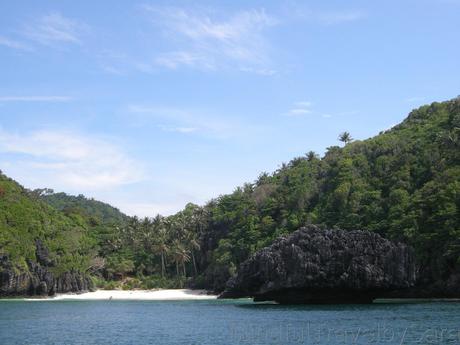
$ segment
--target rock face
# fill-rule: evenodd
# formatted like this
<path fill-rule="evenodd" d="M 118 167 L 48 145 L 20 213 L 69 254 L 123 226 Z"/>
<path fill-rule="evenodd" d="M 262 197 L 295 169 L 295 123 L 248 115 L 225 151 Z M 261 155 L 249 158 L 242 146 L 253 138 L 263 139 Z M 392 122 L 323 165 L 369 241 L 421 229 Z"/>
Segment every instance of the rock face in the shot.
<path fill-rule="evenodd" d="M 322 230 L 312 225 L 298 230 L 287 237 L 281 237 L 270 246 L 259 251 L 241 265 L 236 276 L 227 283 L 226 290 L 221 294 L 221 298 L 253 297 L 255 301 L 276 301 L 280 303 L 369 303 L 374 299 L 392 291 L 410 288 L 414 285 L 416 280 L 414 255 L 412 249 L 402 244 L 393 243 L 374 233 L 362 231 Z"/>
<path fill-rule="evenodd" d="M 11 296 L 49 296 L 58 293 L 87 291 L 92 289 L 92 283 L 89 278 L 77 272 L 66 272 L 56 277 L 50 270 L 53 264 L 49 257 L 48 250 L 43 245 L 41 241 L 36 240 L 36 261 L 27 261 L 28 268 L 28 272 L 19 271 L 12 266 L 7 256 L 0 256 L 0 297 Z"/>

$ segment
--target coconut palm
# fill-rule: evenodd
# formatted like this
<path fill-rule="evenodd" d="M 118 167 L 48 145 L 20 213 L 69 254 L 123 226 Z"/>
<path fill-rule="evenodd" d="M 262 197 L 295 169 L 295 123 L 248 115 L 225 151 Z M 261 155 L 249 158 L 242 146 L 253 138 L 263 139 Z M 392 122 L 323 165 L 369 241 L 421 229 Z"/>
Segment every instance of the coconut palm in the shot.
<path fill-rule="evenodd" d="M 309 162 L 317 158 L 317 154 L 313 151 L 309 151 L 306 155 L 307 159 Z"/>
<path fill-rule="evenodd" d="M 187 234 L 187 239 L 186 237 L 187 242 L 187 246 L 191 255 L 194 270 L 194 274 L 197 275 L 197 267 L 195 255 L 195 251 L 200 250 L 200 244 L 198 240 L 197 236 L 195 232 L 189 231 Z"/>
<path fill-rule="evenodd" d="M 346 144 L 345 145 L 353 140 L 349 132 L 346 131 L 340 134 L 338 139 L 342 142 Z"/>
<path fill-rule="evenodd" d="M 170 249 L 168 243 L 167 229 L 165 228 L 164 219 L 159 215 L 157 215 L 152 222 L 153 227 L 156 233 L 155 243 L 154 250 L 160 254 L 161 260 L 161 274 L 163 278 L 166 270 L 166 258 Z"/>
<path fill-rule="evenodd" d="M 180 275 L 179 270 L 180 265 L 182 268 L 182 274 L 185 278 L 186 274 L 186 271 L 185 264 L 190 261 L 190 257 L 189 252 L 182 244 L 175 240 L 174 244 L 172 252 L 173 252 L 173 259 L 176 265 L 176 273 L 178 277 Z"/>

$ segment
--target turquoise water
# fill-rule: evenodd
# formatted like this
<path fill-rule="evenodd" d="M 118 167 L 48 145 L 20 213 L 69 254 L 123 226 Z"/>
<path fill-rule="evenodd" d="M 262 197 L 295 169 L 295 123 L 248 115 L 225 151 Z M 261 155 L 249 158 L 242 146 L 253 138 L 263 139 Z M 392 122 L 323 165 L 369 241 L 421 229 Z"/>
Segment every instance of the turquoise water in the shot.
<path fill-rule="evenodd" d="M 10 301 L 2 300 L 0 304 L 0 345 L 99 345 L 130 344 L 134 345 L 155 344 L 207 344 L 211 345 L 230 344 L 387 344 L 460 344 L 460 303 L 385 304 L 326 306 L 290 306 L 254 304 L 248 301 L 180 301 L 176 302 L 140 301 Z"/>

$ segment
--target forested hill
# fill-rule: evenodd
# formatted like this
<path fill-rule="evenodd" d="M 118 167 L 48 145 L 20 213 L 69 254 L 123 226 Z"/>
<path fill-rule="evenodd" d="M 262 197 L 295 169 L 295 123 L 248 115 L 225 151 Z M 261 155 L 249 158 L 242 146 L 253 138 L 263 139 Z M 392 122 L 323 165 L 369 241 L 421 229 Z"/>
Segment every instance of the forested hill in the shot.
<path fill-rule="evenodd" d="M 58 292 L 79 291 L 91 286 L 90 275 L 103 276 L 105 268 L 104 248 L 104 244 L 117 242 L 118 230 L 126 224 L 128 217 L 109 205 L 82 196 L 74 197 L 62 193 L 54 194 L 48 189 L 28 190 L 0 172 L 0 296 L 8 295 L 49 294 Z"/>
<path fill-rule="evenodd" d="M 372 138 L 362 141 L 352 141 L 349 135 L 342 136 L 343 145 L 329 147 L 322 159 L 312 151 L 301 157 L 295 158 L 271 174 L 264 173 L 254 182 L 236 189 L 233 193 L 221 196 L 200 207 L 190 204 L 182 211 L 173 216 L 142 220 L 132 219 L 122 233 L 121 250 L 111 252 L 111 260 L 126 273 L 128 267 L 136 275 L 160 274 L 167 277 L 188 277 L 195 286 L 222 291 L 228 278 L 235 274 L 240 264 L 257 250 L 270 244 L 275 238 L 292 232 L 306 224 L 324 225 L 330 228 L 359 229 L 373 231 L 391 239 L 405 241 L 416 248 L 421 278 L 427 285 L 436 282 L 451 284 L 459 271 L 460 237 L 460 98 L 444 102 L 431 104 L 412 111 L 402 123 Z"/>
<path fill-rule="evenodd" d="M 32 191 L 32 193 L 37 194 L 47 203 L 55 208 L 64 212 L 65 213 L 82 213 L 87 216 L 91 217 L 105 224 L 117 224 L 126 223 L 128 217 L 116 208 L 108 204 L 91 198 L 87 198 L 81 194 L 77 196 L 69 195 L 63 192 L 55 193 L 51 190 L 47 189 L 40 189 Z"/>
<path fill-rule="evenodd" d="M 65 272 L 85 272 L 90 264 L 91 249 L 94 245 L 88 234 L 88 227 L 86 221 L 77 215 L 71 215 L 67 216 L 38 199 L 33 197 L 29 192 L 13 180 L 0 173 L 0 275 L 7 270 L 14 272 L 28 272 L 31 268 L 30 262 L 34 264 L 38 262 L 37 253 L 37 241 L 41 241 L 39 247 L 45 247 L 46 256 L 44 265 L 49 267 L 53 274 L 59 275 Z"/>
<path fill-rule="evenodd" d="M 27 191 L 5 176 L 0 175 L 0 255 L 14 263 L 16 269 L 28 271 L 27 260 L 34 260 L 37 249 L 36 240 L 42 240 L 52 256 L 53 271 L 62 272 L 67 270 L 87 272 L 104 280 L 112 280 L 108 287 L 115 287 L 121 279 L 129 287 L 179 287 L 185 284 L 222 291 L 228 279 L 235 274 L 240 264 L 257 250 L 270 244 L 278 237 L 292 232 L 307 224 L 325 225 L 329 228 L 356 229 L 374 231 L 390 239 L 403 241 L 415 247 L 419 267 L 420 285 L 447 287 L 460 296 L 460 182 L 460 97 L 449 101 L 427 105 L 415 110 L 400 124 L 372 138 L 362 141 L 353 141 L 349 135 L 342 135 L 342 146 L 330 146 L 322 158 L 310 151 L 305 156 L 295 158 L 271 174 L 264 173 L 254 182 L 238 188 L 231 194 L 219 196 L 201 207 L 191 204 L 173 216 L 140 219 L 128 218 L 106 204 L 84 198 L 38 191 Z"/>
<path fill-rule="evenodd" d="M 408 242 L 415 247 L 420 261 L 421 277 L 426 280 L 449 279 L 458 269 L 460 252 L 460 98 L 424 106 L 411 112 L 401 124 L 370 139 L 346 143 L 345 147 L 331 146 L 321 160 L 312 151 L 303 157 L 298 157 L 283 165 L 273 174 L 261 174 L 256 182 L 236 189 L 234 193 L 217 198 L 205 206 L 206 225 L 201 236 L 201 254 L 202 282 L 219 290 L 240 263 L 256 250 L 271 243 L 278 236 L 292 232 L 304 224 L 310 223 L 346 229 L 363 229 L 377 232 L 389 238 Z"/>

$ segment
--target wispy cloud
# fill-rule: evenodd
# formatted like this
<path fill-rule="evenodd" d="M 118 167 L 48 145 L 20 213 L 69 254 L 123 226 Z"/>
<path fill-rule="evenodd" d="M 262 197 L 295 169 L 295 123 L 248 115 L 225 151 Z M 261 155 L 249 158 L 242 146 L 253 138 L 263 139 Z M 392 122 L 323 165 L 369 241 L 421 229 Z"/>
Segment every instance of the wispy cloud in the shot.
<path fill-rule="evenodd" d="M 276 19 L 268 14 L 263 10 L 242 11 L 235 14 L 218 19 L 216 13 L 207 10 L 199 11 L 194 11 L 181 8 L 152 6 L 143 6 L 144 10 L 151 16 L 152 23 L 161 28 L 168 37 L 173 37 L 179 41 L 180 45 L 177 50 L 167 51 L 157 56 L 154 60 L 154 64 L 171 69 L 175 69 L 182 66 L 193 67 L 203 69 L 214 69 L 231 66 L 241 69 L 246 67 L 248 71 L 256 72 L 265 69 L 269 65 L 268 44 L 262 32 L 277 23 Z"/>
<path fill-rule="evenodd" d="M 22 32 L 23 35 L 30 40 L 45 45 L 50 45 L 58 43 L 78 44 L 82 43 L 81 37 L 84 32 L 88 30 L 88 25 L 73 19 L 64 16 L 57 12 L 50 13 L 41 17 L 36 20 L 26 24 L 25 28 Z"/>
<path fill-rule="evenodd" d="M 127 108 L 131 116 L 136 115 L 138 120 L 145 123 L 153 120 L 160 123 L 156 125 L 162 130 L 169 132 L 176 132 L 186 134 L 199 134 L 219 139 L 224 139 L 233 136 L 240 131 L 243 132 L 242 126 L 235 121 L 229 121 L 221 117 L 209 115 L 207 111 L 202 111 L 193 109 L 189 110 L 177 108 L 165 107 L 157 107 L 138 105 L 131 105 Z"/>
<path fill-rule="evenodd" d="M 368 16 L 367 12 L 361 9 L 356 9 L 350 8 L 329 10 L 318 8 L 314 8 L 311 6 L 301 2 L 289 2 L 283 9 L 286 17 L 299 20 L 306 21 L 327 26 L 332 25 L 336 25 L 354 22 L 364 19 Z"/>
<path fill-rule="evenodd" d="M 300 102 L 295 102 L 292 107 L 289 111 L 283 114 L 283 115 L 288 116 L 299 116 L 306 115 L 312 113 L 312 103 L 308 101 L 298 101 Z"/>
<path fill-rule="evenodd" d="M 162 125 L 159 125 L 159 128 L 167 132 L 173 132 L 184 133 L 184 134 L 188 133 L 192 133 L 197 131 L 198 129 L 195 127 L 178 127 Z"/>
<path fill-rule="evenodd" d="M 0 96 L 0 103 L 3 102 L 65 102 L 70 101 L 74 98 L 66 96 Z"/>
<path fill-rule="evenodd" d="M 62 130 L 62 131 L 41 130 L 29 133 L 12 133 L 0 130 L 0 152 L 7 153 L 14 156 L 14 176 L 23 177 L 26 181 L 28 172 L 33 171 L 33 178 L 40 176 L 40 185 L 67 190 L 87 191 L 114 187 L 139 181 L 142 177 L 142 170 L 138 163 L 128 157 L 120 147 L 106 140 Z"/>
<path fill-rule="evenodd" d="M 163 202 L 153 203 L 145 202 L 141 203 L 137 202 L 131 202 L 119 201 L 114 203 L 114 205 L 122 210 L 125 214 L 133 216 L 136 215 L 140 217 L 152 217 L 158 214 L 165 216 L 173 214 L 183 209 L 185 205 L 190 201 L 188 200 L 180 200 L 175 202 Z"/>
<path fill-rule="evenodd" d="M 193 52 L 183 51 L 176 51 L 162 54 L 155 58 L 154 61 L 156 65 L 165 67 L 171 69 L 175 69 L 182 66 L 194 67 L 198 67 L 206 69 L 212 70 L 216 68 L 214 61 L 207 56 L 203 54 L 197 54 Z"/>
<path fill-rule="evenodd" d="M 246 67 L 242 67 L 241 66 L 240 71 L 244 72 L 248 72 L 261 75 L 268 76 L 272 76 L 278 73 L 277 72 L 275 69 L 265 68 L 258 68 Z"/>
<path fill-rule="evenodd" d="M 311 116 L 326 118 L 331 118 L 335 116 L 342 116 L 353 115 L 357 113 L 357 111 L 345 111 L 333 114 L 328 112 L 324 112 L 313 107 L 313 103 L 309 101 L 300 101 L 292 103 L 291 109 L 281 115 L 288 117 L 296 117 L 300 118 L 306 115 Z"/>
<path fill-rule="evenodd" d="M 33 50 L 29 45 L 23 42 L 8 38 L 4 36 L 0 36 L 0 45 L 10 48 L 18 50 L 29 51 Z"/>

